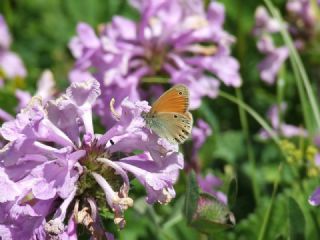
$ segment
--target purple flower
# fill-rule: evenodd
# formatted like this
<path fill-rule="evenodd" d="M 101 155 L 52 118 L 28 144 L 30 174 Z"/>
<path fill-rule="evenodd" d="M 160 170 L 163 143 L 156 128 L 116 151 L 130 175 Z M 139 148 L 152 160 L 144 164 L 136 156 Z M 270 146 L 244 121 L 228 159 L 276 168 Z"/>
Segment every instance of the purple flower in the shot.
<path fill-rule="evenodd" d="M 289 0 L 286 5 L 287 15 L 287 19 L 289 23 L 289 31 L 293 38 L 296 46 L 299 50 L 303 50 L 306 44 L 315 34 L 316 18 L 315 13 L 312 8 L 311 0 Z"/>
<path fill-rule="evenodd" d="M 128 196 L 130 187 L 128 173 L 130 171 L 147 190 L 147 202 L 152 203 L 157 201 L 161 203 L 167 203 L 176 195 L 173 186 L 178 177 L 179 170 L 183 168 L 183 157 L 178 151 L 178 146 L 169 144 L 166 140 L 161 139 L 146 128 L 141 113 L 149 111 L 150 107 L 146 102 L 132 102 L 125 98 L 121 104 L 118 113 L 112 108 L 113 116 L 116 120 L 116 124 L 103 135 L 95 134 L 92 121 L 92 108 L 100 94 L 99 84 L 94 78 L 80 83 L 73 83 L 62 96 L 55 100 L 51 100 L 44 106 L 39 97 L 34 97 L 26 108 L 22 109 L 15 119 L 4 123 L 0 129 L 0 134 L 3 138 L 6 145 L 0 150 L 0 181 L 1 185 L 0 194 L 0 238 L 27 239 L 33 238 L 38 239 L 56 238 L 66 236 L 75 236 L 75 226 L 82 223 L 91 234 L 97 236 L 106 235 L 100 223 L 100 219 L 97 214 L 97 208 L 107 205 L 110 211 L 114 213 L 114 222 L 124 228 L 125 220 L 123 214 L 125 210 L 133 204 L 133 200 Z M 67 215 L 72 216 L 67 227 L 63 224 Z M 138 150 L 142 153 L 137 154 L 134 150 Z"/>
<path fill-rule="evenodd" d="M 208 136 L 209 137 L 212 133 L 212 131 L 210 127 L 206 122 L 201 119 L 199 119 L 195 125 L 192 130 L 192 137 L 194 149 L 194 153 L 198 152 L 200 148 L 201 148 Z"/>
<path fill-rule="evenodd" d="M 270 16 L 266 8 L 262 6 L 258 6 L 255 12 L 255 25 L 253 29 L 253 34 L 256 36 L 260 36 L 267 33 L 275 33 L 280 31 L 281 29 L 281 23 L 275 19 Z"/>
<path fill-rule="evenodd" d="M 110 96 L 114 96 L 118 105 L 127 95 L 132 99 L 140 99 L 142 95 L 150 98 L 149 90 L 146 83 L 160 77 L 171 84 L 183 83 L 190 89 L 191 109 L 199 107 L 202 98 L 206 96 L 213 98 L 217 96 L 220 80 L 227 86 L 238 87 L 242 84 L 239 72 L 239 63 L 230 54 L 230 47 L 235 39 L 223 29 L 224 15 L 224 7 L 216 2 L 211 2 L 207 10 L 204 9 L 203 1 L 186 1 L 182 2 L 177 0 L 169 1 L 146 1 L 131 1 L 132 5 L 136 7 L 141 14 L 141 20 L 137 22 L 118 16 L 114 17 L 111 22 L 100 28 L 99 36 L 97 36 L 90 26 L 84 23 L 80 23 L 77 28 L 77 36 L 72 39 L 69 45 L 70 49 L 77 61 L 70 75 L 71 81 L 80 81 L 92 75 L 100 81 L 102 93 L 96 105 L 97 113 L 103 117 L 104 124 L 110 124 L 109 109 L 106 105 L 110 100 Z"/>
<path fill-rule="evenodd" d="M 283 64 L 289 55 L 289 49 L 285 46 L 279 47 L 275 47 L 271 35 L 275 33 L 280 32 L 281 28 L 281 23 L 277 20 L 269 16 L 267 11 L 264 7 L 260 6 L 256 9 L 255 18 L 256 23 L 253 29 L 253 34 L 258 37 L 257 48 L 262 54 L 266 55 L 264 59 L 258 64 L 258 71 L 259 69 L 261 79 L 268 84 L 272 85 L 275 83 L 277 75 Z"/>
<path fill-rule="evenodd" d="M 37 90 L 35 94 L 36 96 L 40 96 L 44 102 L 46 102 L 52 99 L 56 90 L 55 89 L 55 82 L 53 74 L 50 70 L 44 70 L 41 75 L 37 83 Z"/>
<path fill-rule="evenodd" d="M 23 63 L 21 59 L 17 54 L 12 52 L 9 50 L 11 43 L 11 36 L 9 32 L 8 27 L 3 16 L 0 13 L 0 74 L 0 87 L 3 85 L 4 79 L 8 79 L 23 78 L 26 76 L 26 70 Z"/>
<path fill-rule="evenodd" d="M 313 142 L 316 148 L 314 149 L 315 151 L 308 160 L 310 161 L 308 165 L 309 170 L 310 168 L 309 176 L 318 176 L 320 167 L 320 154 L 318 150 L 317 152 L 317 148 L 319 151 L 320 143 L 320 135 L 318 134 L 314 137 Z M 318 206 L 320 203 L 320 187 L 318 187 L 312 194 L 309 198 L 309 203 L 314 206 Z"/>
<path fill-rule="evenodd" d="M 41 75 L 37 83 L 37 90 L 35 94 L 35 96 L 40 96 L 43 103 L 44 104 L 45 104 L 51 99 L 52 99 L 55 92 L 55 81 L 52 72 L 49 70 L 45 70 Z M 18 89 L 16 91 L 16 96 L 19 102 L 19 104 L 17 107 L 17 112 L 26 107 L 29 102 L 30 102 L 32 97 L 30 93 L 29 92 Z"/>
<path fill-rule="evenodd" d="M 4 121 L 6 121 L 13 120 L 14 118 L 13 116 L 2 109 L 0 107 L 0 119 Z"/>
<path fill-rule="evenodd" d="M 223 183 L 219 178 L 209 173 L 204 178 L 201 176 L 199 174 L 197 178 L 199 186 L 202 191 L 211 195 L 215 197 L 222 203 L 226 205 L 227 205 L 227 196 L 222 192 L 216 190 L 216 188 L 220 188 Z"/>
<path fill-rule="evenodd" d="M 36 90 L 35 96 L 39 96 L 44 104 L 51 99 L 52 99 L 55 92 L 55 83 L 52 72 L 49 70 L 45 70 L 40 77 L 38 81 L 37 88 L 37 92 Z M 16 89 L 15 93 L 16 97 L 18 100 L 18 105 L 15 110 L 18 112 L 22 109 L 26 107 L 29 102 L 31 101 L 32 97 L 30 93 L 26 91 L 20 89 Z M 4 121 L 8 121 L 13 119 L 14 117 L 10 114 L 0 108 L 0 119 Z"/>
<path fill-rule="evenodd" d="M 285 103 L 284 103 L 280 105 L 280 111 L 278 105 L 274 105 L 268 110 L 267 117 L 271 123 L 271 125 L 275 132 L 280 136 L 286 137 L 291 138 L 289 137 L 299 136 L 306 137 L 307 133 L 305 129 L 292 125 L 282 122 L 280 122 L 280 115 L 279 111 L 283 113 L 285 112 L 286 108 L 287 108 Z M 262 129 L 261 131 L 260 129 L 259 135 L 261 139 L 268 139 L 271 137 L 270 136 L 266 130 Z"/>
<path fill-rule="evenodd" d="M 12 40 L 11 37 L 8 27 L 3 16 L 1 14 L 0 16 L 0 49 L 9 49 Z"/>
<path fill-rule="evenodd" d="M 310 204 L 314 206 L 318 206 L 320 203 L 320 188 L 317 188 L 309 198 L 309 200 L 308 200 Z"/>
<path fill-rule="evenodd" d="M 24 78 L 26 75 L 26 70 L 22 61 L 20 57 L 15 53 L 6 50 L 4 51 L 0 50 L 0 68 L 4 75 L 4 78 L 12 79 L 17 78 Z"/>
<path fill-rule="evenodd" d="M 265 82 L 270 85 L 272 85 L 275 83 L 276 77 L 281 67 L 287 58 L 288 58 L 289 52 L 288 48 L 285 46 L 277 48 L 273 45 L 273 42 L 271 37 L 267 36 L 262 36 L 258 43 L 258 48 L 261 53 L 266 54 L 266 57 L 259 63 L 258 67 L 260 74 L 261 79 Z"/>

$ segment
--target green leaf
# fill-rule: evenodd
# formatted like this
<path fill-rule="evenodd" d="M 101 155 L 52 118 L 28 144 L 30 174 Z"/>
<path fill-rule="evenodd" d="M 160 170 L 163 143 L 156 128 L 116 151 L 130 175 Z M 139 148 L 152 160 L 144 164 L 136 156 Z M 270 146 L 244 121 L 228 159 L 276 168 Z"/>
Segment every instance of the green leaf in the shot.
<path fill-rule="evenodd" d="M 220 134 L 217 137 L 216 148 L 214 152 L 214 157 L 216 158 L 220 158 L 229 162 L 229 163 L 233 163 L 237 160 L 236 159 L 242 156 L 244 156 L 245 152 L 244 143 L 244 138 L 242 132 L 243 131 L 227 131 L 227 132 Z"/>
<path fill-rule="evenodd" d="M 193 171 L 189 173 L 187 180 L 187 185 L 185 201 L 184 213 L 187 218 L 187 222 L 190 223 L 191 223 L 193 217 L 197 207 L 197 204 L 199 196 L 199 189 L 195 174 Z"/>
<path fill-rule="evenodd" d="M 303 213 L 298 204 L 292 197 L 290 197 L 288 203 L 289 226 L 289 232 L 290 238 L 291 240 L 295 240 L 304 239 L 305 237 L 305 221 Z"/>
<path fill-rule="evenodd" d="M 171 214 L 166 218 L 164 223 L 162 227 L 164 229 L 170 228 L 176 224 L 181 221 L 184 216 L 183 215 L 184 200 L 183 197 L 180 197 L 180 198 L 176 200 L 174 206 L 171 206 L 170 210 L 171 212 Z"/>
<path fill-rule="evenodd" d="M 235 204 L 237 196 L 238 190 L 238 183 L 236 177 L 233 177 L 230 182 L 228 192 L 228 204 L 229 208 L 232 208 Z"/>
<path fill-rule="evenodd" d="M 1 89 L 0 90 L 0 108 L 1 108 L 7 111 L 12 114 L 14 114 L 14 110 L 17 105 L 17 100 L 14 94 L 14 91 L 9 90 L 5 88 Z"/>
<path fill-rule="evenodd" d="M 216 117 L 211 109 L 209 105 L 206 101 L 202 101 L 202 103 L 199 109 L 199 110 L 203 115 L 205 119 L 210 125 L 215 133 L 219 131 L 219 123 Z"/>

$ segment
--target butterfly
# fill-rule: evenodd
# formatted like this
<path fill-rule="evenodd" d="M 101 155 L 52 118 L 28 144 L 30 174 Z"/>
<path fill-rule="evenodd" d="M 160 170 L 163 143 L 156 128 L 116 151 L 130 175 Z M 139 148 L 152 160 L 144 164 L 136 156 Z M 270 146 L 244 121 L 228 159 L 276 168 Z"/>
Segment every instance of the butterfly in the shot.
<path fill-rule="evenodd" d="M 143 116 L 146 122 L 147 127 L 153 131 L 159 136 L 166 139 L 171 143 L 176 144 L 180 144 L 184 142 L 189 136 L 191 132 L 193 123 L 193 119 L 192 114 L 188 111 L 189 105 L 189 93 L 188 89 L 185 85 L 179 84 L 174 86 L 161 95 L 153 104 L 150 111 L 144 114 Z"/>

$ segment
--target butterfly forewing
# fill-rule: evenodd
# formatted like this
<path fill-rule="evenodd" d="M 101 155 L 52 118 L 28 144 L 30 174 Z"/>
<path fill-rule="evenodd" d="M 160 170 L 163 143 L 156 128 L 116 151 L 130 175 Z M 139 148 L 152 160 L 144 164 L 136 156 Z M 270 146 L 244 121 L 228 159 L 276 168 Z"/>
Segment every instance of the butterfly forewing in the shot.
<path fill-rule="evenodd" d="M 187 87 L 181 84 L 178 84 L 170 89 L 160 96 L 158 100 L 152 105 L 151 113 L 168 112 L 184 113 L 188 110 L 189 104 L 189 93 Z"/>

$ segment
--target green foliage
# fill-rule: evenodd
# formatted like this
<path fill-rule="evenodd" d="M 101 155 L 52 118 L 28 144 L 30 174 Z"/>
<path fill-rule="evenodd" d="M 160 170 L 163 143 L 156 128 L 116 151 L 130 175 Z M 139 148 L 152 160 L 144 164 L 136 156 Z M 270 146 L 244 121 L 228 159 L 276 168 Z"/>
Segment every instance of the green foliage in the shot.
<path fill-rule="evenodd" d="M 298 204 L 293 198 L 289 198 L 288 203 L 289 224 L 289 235 L 290 239 L 296 240 L 305 238 L 305 221 L 303 213 L 300 208 Z"/>
<path fill-rule="evenodd" d="M 194 215 L 196 211 L 199 197 L 199 189 L 195 174 L 194 172 L 190 172 L 188 176 L 186 189 L 185 204 L 184 210 L 188 223 L 191 223 Z"/>

